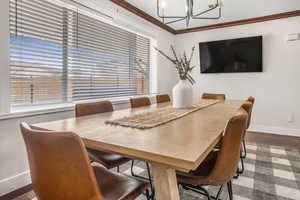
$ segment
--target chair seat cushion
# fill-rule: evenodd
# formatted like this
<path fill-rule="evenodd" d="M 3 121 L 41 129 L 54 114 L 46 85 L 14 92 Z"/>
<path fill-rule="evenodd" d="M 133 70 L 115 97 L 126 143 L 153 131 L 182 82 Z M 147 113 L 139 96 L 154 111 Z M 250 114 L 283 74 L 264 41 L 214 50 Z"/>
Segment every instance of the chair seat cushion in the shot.
<path fill-rule="evenodd" d="M 179 183 L 197 185 L 201 185 L 210 184 L 208 180 L 205 179 L 207 178 L 212 171 L 215 165 L 216 159 L 217 161 L 218 151 L 215 150 L 211 152 L 199 166 L 196 170 L 191 171 L 187 173 L 183 172 L 177 172 L 177 179 Z"/>
<path fill-rule="evenodd" d="M 90 149 L 88 148 L 87 150 L 89 154 L 91 160 L 99 163 L 106 167 L 108 169 L 110 169 L 116 167 L 125 163 L 129 161 L 130 161 L 130 159 L 117 154 L 105 152 L 103 151 Z"/>
<path fill-rule="evenodd" d="M 138 196 L 143 193 L 145 189 L 149 186 L 149 184 L 143 181 L 138 180 L 122 174 L 118 173 L 112 172 L 102 167 L 93 167 L 97 181 L 99 187 L 101 192 L 105 199 L 106 200 L 130 200 L 134 199 Z"/>

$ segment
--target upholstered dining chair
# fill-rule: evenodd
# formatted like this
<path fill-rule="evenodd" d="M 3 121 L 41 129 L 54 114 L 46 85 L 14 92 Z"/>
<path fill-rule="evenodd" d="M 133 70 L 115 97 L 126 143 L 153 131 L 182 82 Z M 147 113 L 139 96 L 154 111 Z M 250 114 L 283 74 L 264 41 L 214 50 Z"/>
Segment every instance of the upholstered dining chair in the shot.
<path fill-rule="evenodd" d="M 150 106 L 151 104 L 151 102 L 149 98 L 145 97 L 141 97 L 139 98 L 131 98 L 130 100 L 131 108 L 137 108 L 145 106 Z M 150 169 L 150 166 L 148 162 L 144 162 L 146 163 L 147 172 L 148 176 L 147 180 L 149 180 L 151 188 L 151 197 L 154 197 L 154 193 L 152 181 Z M 138 175 L 134 173 L 134 165 L 135 161 L 133 160 L 132 159 L 131 170 L 131 175 L 135 177 L 145 179 L 145 177 Z"/>
<path fill-rule="evenodd" d="M 210 199 L 218 199 L 222 191 L 224 185 L 227 184 L 228 191 L 230 200 L 234 199 L 233 198 L 232 184 L 231 181 L 235 174 L 237 169 L 240 158 L 241 144 L 243 137 L 244 132 L 246 128 L 247 123 L 248 115 L 244 108 L 240 108 L 236 114 L 229 120 L 225 128 L 221 144 L 220 150 L 215 150 L 210 153 L 200 165 L 196 170 L 191 171 L 187 173 L 181 172 L 177 172 L 178 183 L 183 186 L 184 189 L 188 189 L 205 195 Z M 220 186 L 219 190 L 216 197 L 212 197 L 206 189 L 201 186 L 208 185 Z"/>
<path fill-rule="evenodd" d="M 75 113 L 76 117 L 86 116 L 89 115 L 103 113 L 107 112 L 111 112 L 113 111 L 113 107 L 111 102 L 109 101 L 99 101 L 101 102 L 84 103 L 80 103 L 75 105 Z"/>
<path fill-rule="evenodd" d="M 156 102 L 159 103 L 170 102 L 171 100 L 169 95 L 167 94 L 159 94 L 161 95 L 156 95 Z"/>
<path fill-rule="evenodd" d="M 140 107 L 147 106 L 151 105 L 151 102 L 149 98 L 145 97 L 141 97 L 139 98 L 131 98 L 130 100 L 131 108 L 136 108 Z"/>
<path fill-rule="evenodd" d="M 35 194 L 39 200 L 81 200 L 85 199 L 96 200 L 125 200 L 134 199 L 145 191 L 149 200 L 148 185 L 146 182 L 137 180 L 121 174 L 112 172 L 102 167 L 92 167 L 85 147 L 80 137 L 74 133 L 70 132 L 60 132 L 37 130 L 25 123 L 21 123 L 20 127 L 26 145 L 28 156 L 32 182 Z"/>
<path fill-rule="evenodd" d="M 254 106 L 255 98 L 251 96 L 250 96 L 242 106 L 247 112 L 249 116 L 248 119 L 246 128 L 245 132 L 243 136 L 242 144 L 243 148 L 241 155 L 241 161 L 242 169 L 238 171 L 239 174 L 243 174 L 244 170 L 244 160 L 247 156 L 247 151 L 245 137 L 246 137 L 247 129 L 249 129 L 251 122 L 253 106 Z"/>
<path fill-rule="evenodd" d="M 249 98 L 248 96 L 247 102 L 250 102 L 252 106 L 251 107 L 249 111 L 249 119 L 247 125 L 247 129 L 250 127 L 252 115 L 253 105 L 254 107 L 255 98 L 251 96 Z"/>
<path fill-rule="evenodd" d="M 203 93 L 202 95 L 202 99 L 212 99 L 221 100 L 225 100 L 226 97 L 225 94 L 219 94 L 207 93 Z"/>
<path fill-rule="evenodd" d="M 92 161 L 100 163 L 108 169 L 115 168 L 116 166 L 118 173 L 119 171 L 119 166 L 126 163 L 126 162 L 130 161 L 130 159 L 120 155 L 116 154 L 93 149 L 87 148 L 90 158 Z M 75 109 L 75 115 L 76 117 L 80 117 L 95 114 L 108 112 L 112 112 L 113 111 L 113 107 L 111 102 L 109 101 L 99 101 L 101 102 L 85 103 L 76 104 Z"/>

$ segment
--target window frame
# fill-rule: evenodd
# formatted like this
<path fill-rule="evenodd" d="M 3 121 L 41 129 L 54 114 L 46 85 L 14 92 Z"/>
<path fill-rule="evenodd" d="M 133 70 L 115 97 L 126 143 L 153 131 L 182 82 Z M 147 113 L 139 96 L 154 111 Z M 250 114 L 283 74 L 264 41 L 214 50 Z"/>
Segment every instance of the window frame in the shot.
<path fill-rule="evenodd" d="M 10 45 L 9 16 L 9 7 L 10 3 L 9 0 L 3 0 L 5 1 L 1 1 L 1 5 L 4 9 L 1 10 L 0 15 L 0 22 L 1 26 L 0 33 L 0 48 L 5 51 L 3 51 L 0 55 L 0 113 L 10 113 L 10 81 L 10 64 L 9 51 Z"/>
<path fill-rule="evenodd" d="M 10 80 L 10 60 L 9 55 L 10 57 L 9 50 L 10 46 L 9 17 L 9 9 L 5 9 L 7 10 L 6 17 L 2 17 L 1 20 L 7 25 L 7 29 L 1 29 L 6 31 L 6 41 L 2 39 L 6 44 L 6 48 L 8 49 L 7 54 L 5 59 L 1 59 L 6 61 L 5 70 L 1 71 L 1 76 L 6 77 L 6 81 L 1 77 L 0 83 L 6 87 L 1 87 L 0 91 L 0 113 L 9 113 L 28 112 L 38 110 L 43 110 L 40 108 L 44 107 L 47 111 L 52 105 L 53 108 L 62 107 L 69 107 L 74 104 L 80 102 L 87 102 L 87 101 L 91 102 L 95 101 L 104 100 L 104 98 L 78 101 L 57 103 L 53 103 L 49 107 L 49 104 L 39 104 L 18 106 L 14 106 L 14 109 L 12 109 L 10 98 L 10 86 L 9 88 Z M 129 28 L 116 24 L 113 20 L 109 20 L 93 13 L 79 8 L 72 5 L 66 4 L 68 5 L 64 5 L 69 9 L 74 9 L 79 12 L 83 14 L 87 15 L 110 25 L 120 28 L 127 31 L 144 37 L 150 40 L 150 49 L 149 53 L 150 61 L 149 66 L 150 70 L 149 79 L 149 95 L 141 95 L 144 96 L 152 96 L 157 90 L 157 82 L 156 75 L 157 71 L 156 66 L 156 54 L 153 47 L 156 42 L 156 40 L 151 37 L 132 30 Z M 124 96 L 122 97 L 112 97 L 108 99 L 114 102 L 124 103 L 125 100 L 133 96 Z M 10 1 L 6 0 L 7 6 L 9 8 Z M 5 34 L 1 33 L 1 37 Z M 3 43 L 1 42 L 1 48 Z M 6 97 L 2 99 L 1 97 Z"/>

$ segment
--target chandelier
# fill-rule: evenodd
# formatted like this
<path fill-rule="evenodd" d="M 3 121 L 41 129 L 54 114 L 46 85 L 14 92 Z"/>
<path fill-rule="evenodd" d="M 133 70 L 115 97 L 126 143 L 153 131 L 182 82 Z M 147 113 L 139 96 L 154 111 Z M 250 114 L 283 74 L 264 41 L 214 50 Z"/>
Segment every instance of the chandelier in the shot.
<path fill-rule="evenodd" d="M 159 18 L 161 18 L 163 23 L 165 24 L 169 24 L 185 20 L 186 22 L 186 26 L 188 27 L 191 20 L 192 19 L 220 19 L 222 14 L 223 0 L 215 0 L 215 3 L 211 4 L 209 4 L 207 9 L 196 14 L 194 14 L 194 0 L 186 0 L 186 4 L 185 11 L 186 12 L 185 16 L 166 16 L 165 14 L 165 10 L 166 4 L 165 0 L 162 1 L 158 0 L 157 1 L 157 14 Z M 218 9 L 218 16 L 208 17 L 204 17 L 203 15 L 211 11 L 216 10 L 214 9 Z M 171 21 L 166 22 L 166 19 L 168 19 Z"/>

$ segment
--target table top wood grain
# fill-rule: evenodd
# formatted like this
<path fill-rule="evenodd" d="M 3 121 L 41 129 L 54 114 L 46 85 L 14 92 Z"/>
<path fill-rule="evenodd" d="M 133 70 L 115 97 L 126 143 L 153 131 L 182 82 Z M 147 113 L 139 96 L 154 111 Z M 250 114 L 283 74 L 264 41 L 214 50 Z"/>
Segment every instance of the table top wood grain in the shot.
<path fill-rule="evenodd" d="M 113 152 L 129 157 L 148 161 L 174 167 L 176 169 L 187 171 L 197 168 L 199 165 L 220 139 L 227 122 L 238 110 L 244 101 L 238 100 L 226 100 L 202 109 L 181 118 L 160 126 L 154 128 L 143 130 L 125 127 L 106 125 L 104 120 L 110 120 L 142 112 L 154 110 L 160 107 L 173 106 L 169 103 L 154 104 L 150 106 L 133 109 L 128 109 L 76 118 L 72 118 L 35 124 L 33 126 L 56 131 L 72 131 L 79 135 L 87 146 L 91 148 Z"/>

